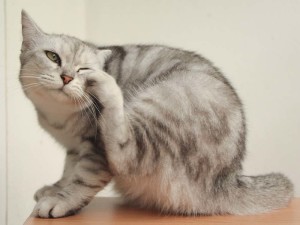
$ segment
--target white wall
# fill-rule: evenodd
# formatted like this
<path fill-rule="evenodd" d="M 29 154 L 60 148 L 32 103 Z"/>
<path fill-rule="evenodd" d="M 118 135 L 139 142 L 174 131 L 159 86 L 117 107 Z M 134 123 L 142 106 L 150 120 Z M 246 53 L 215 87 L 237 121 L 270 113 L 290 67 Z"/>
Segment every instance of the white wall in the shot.
<path fill-rule="evenodd" d="M 277 171 L 283 172 L 291 178 L 295 185 L 296 195 L 300 197 L 300 176 L 299 171 L 300 149 L 300 62 L 300 0 L 295 0 L 208 0 L 155 0 L 151 1 L 129 0 L 120 1 L 116 0 L 104 1 L 90 0 L 87 6 L 87 39 L 100 44 L 143 43 L 162 43 L 197 51 L 214 62 L 226 75 L 232 82 L 244 102 L 248 128 L 248 151 L 244 166 L 246 174 L 253 175 Z"/>
<path fill-rule="evenodd" d="M 101 44 L 146 43 L 161 43 L 197 51 L 216 63 L 233 83 L 244 102 L 248 121 L 248 155 L 244 165 L 246 174 L 257 174 L 278 171 L 284 172 L 292 179 L 296 186 L 296 195 L 300 197 L 300 179 L 298 165 L 300 157 L 300 142 L 298 141 L 300 132 L 300 75 L 300 43 L 300 0 L 290 0 L 217 0 L 191 0 L 187 1 L 179 0 L 88 0 L 49 0 L 45 1 L 31 0 L 6 0 L 7 43 L 8 111 L 8 225 L 22 224 L 34 206 L 33 193 L 43 184 L 55 182 L 61 174 L 63 161 L 63 151 L 37 124 L 35 112 L 31 103 L 24 96 L 17 81 L 19 66 L 18 58 L 21 41 L 20 9 L 25 8 L 46 32 L 66 33 Z M 108 191 L 105 195 L 113 194 Z"/>
<path fill-rule="evenodd" d="M 7 151 L 6 146 L 6 90 L 5 62 L 5 7 L 4 0 L 0 0 L 0 106 L 0 163 L 0 219 L 0 224 L 6 224 L 6 219 L 7 210 L 6 212 L 7 182 L 7 161 L 6 155 Z"/>

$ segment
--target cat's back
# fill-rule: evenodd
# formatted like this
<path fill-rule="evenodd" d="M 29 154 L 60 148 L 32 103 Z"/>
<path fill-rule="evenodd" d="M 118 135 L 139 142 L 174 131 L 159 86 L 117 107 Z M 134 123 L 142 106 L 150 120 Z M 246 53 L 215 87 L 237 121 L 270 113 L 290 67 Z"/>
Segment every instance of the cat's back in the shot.
<path fill-rule="evenodd" d="M 193 52 L 161 45 L 125 45 L 121 46 L 112 46 L 100 47 L 100 49 L 112 49 L 112 55 L 108 61 L 107 61 L 104 69 L 110 74 L 116 78 L 117 82 L 122 89 L 130 88 L 132 85 L 137 87 L 148 82 L 149 83 L 156 79 L 167 79 L 175 71 L 182 71 L 182 74 L 190 71 L 211 76 L 227 84 L 227 81 L 218 70 L 218 69 L 213 66 L 211 62 L 200 55 Z"/>

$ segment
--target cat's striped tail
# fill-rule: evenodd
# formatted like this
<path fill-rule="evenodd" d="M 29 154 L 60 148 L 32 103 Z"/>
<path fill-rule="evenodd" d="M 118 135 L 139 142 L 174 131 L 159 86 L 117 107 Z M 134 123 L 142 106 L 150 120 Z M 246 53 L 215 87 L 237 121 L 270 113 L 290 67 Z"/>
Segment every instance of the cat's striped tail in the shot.
<path fill-rule="evenodd" d="M 229 197 L 227 206 L 230 214 L 241 215 L 255 214 L 267 212 L 276 209 L 282 208 L 287 206 L 293 196 L 293 185 L 289 179 L 283 175 L 279 173 L 272 173 L 267 175 L 255 176 L 237 176 L 237 185 L 235 189 L 229 191 Z"/>

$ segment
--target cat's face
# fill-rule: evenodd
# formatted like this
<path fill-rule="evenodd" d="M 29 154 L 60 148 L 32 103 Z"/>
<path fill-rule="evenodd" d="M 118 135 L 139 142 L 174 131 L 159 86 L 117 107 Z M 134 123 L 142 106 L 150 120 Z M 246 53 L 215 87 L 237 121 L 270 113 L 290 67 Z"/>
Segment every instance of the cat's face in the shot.
<path fill-rule="evenodd" d="M 84 75 L 95 70 L 101 70 L 106 60 L 110 54 L 110 50 L 99 50 L 73 37 L 62 35 L 57 35 L 47 34 L 43 32 L 25 12 L 22 12 L 22 30 L 23 36 L 22 51 L 20 57 L 21 63 L 20 80 L 24 90 L 28 96 L 35 95 L 45 96 L 63 104 L 63 103 L 80 101 L 88 103 L 89 95 L 88 90 L 89 82 Z"/>

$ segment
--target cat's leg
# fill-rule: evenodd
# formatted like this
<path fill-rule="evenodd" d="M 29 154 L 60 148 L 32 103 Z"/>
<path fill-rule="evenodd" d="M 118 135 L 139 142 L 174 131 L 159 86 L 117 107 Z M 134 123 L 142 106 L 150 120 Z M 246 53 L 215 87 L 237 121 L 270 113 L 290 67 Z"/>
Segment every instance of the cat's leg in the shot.
<path fill-rule="evenodd" d="M 93 197 L 102 189 L 106 186 L 111 179 L 111 174 L 108 170 L 106 159 L 94 149 L 93 145 L 89 141 L 85 141 L 79 146 L 80 150 L 78 157 L 78 161 L 70 173 L 69 178 L 64 180 L 64 184 L 60 190 L 55 195 L 47 196 L 40 198 L 34 209 L 33 214 L 35 216 L 46 218 L 53 218 L 67 216 L 75 213 L 90 202 Z"/>
<path fill-rule="evenodd" d="M 74 149 L 73 149 L 66 151 L 66 155 L 64 169 L 61 179 L 52 185 L 47 185 L 37 190 L 34 196 L 35 201 L 39 201 L 42 197 L 51 196 L 52 196 L 56 194 L 66 185 L 67 185 L 73 171 L 78 160 L 78 156 L 79 156 L 78 150 Z"/>
<path fill-rule="evenodd" d="M 138 158 L 141 151 L 138 151 L 138 141 L 135 135 L 129 118 L 125 111 L 122 92 L 120 88 L 113 77 L 103 71 L 99 71 L 87 75 L 88 80 L 94 85 L 86 90 L 99 100 L 103 107 L 99 121 L 101 127 L 102 139 L 104 141 L 107 157 L 111 171 L 116 175 L 120 175 L 129 174 L 134 171 L 143 173 L 142 168 L 138 169 Z"/>

